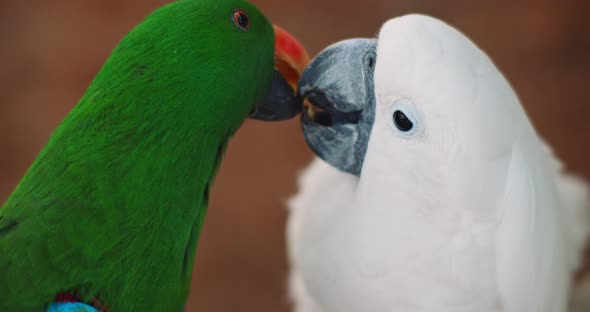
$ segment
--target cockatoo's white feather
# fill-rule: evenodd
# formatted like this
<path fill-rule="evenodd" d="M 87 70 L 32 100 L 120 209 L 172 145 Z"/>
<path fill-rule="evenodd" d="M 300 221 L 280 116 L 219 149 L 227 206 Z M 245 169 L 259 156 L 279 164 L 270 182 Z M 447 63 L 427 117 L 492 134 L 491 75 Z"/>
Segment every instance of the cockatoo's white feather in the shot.
<path fill-rule="evenodd" d="M 375 72 L 376 114 L 360 177 L 342 173 L 317 159 L 302 175 L 299 192 L 290 202 L 288 241 L 291 266 L 291 292 L 297 312 L 562 312 L 566 310 L 569 287 L 589 231 L 588 212 L 590 205 L 587 185 L 580 179 L 566 174 L 561 164 L 538 136 L 510 85 L 486 55 L 461 33 L 440 21 L 426 16 L 410 15 L 388 21 L 380 32 Z M 412 118 L 416 130 L 411 133 L 400 132 L 392 124 L 392 112 L 400 109 Z"/>

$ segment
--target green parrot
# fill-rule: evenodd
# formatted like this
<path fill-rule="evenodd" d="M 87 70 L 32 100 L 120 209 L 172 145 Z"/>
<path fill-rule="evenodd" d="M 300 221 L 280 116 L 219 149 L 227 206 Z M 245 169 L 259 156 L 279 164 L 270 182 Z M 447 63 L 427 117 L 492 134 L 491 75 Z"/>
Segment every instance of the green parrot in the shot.
<path fill-rule="evenodd" d="M 78 103 L 57 128 L 26 174 L 0 210 L 0 312 L 42 312 L 60 302 L 79 302 L 99 311 L 123 312 L 182 311 L 188 296 L 197 244 L 207 210 L 210 188 L 228 141 L 247 117 L 264 120 L 283 120 L 296 116 L 300 109 L 300 103 L 292 88 L 308 59 L 307 53 L 297 41 L 282 29 L 273 26 L 257 8 L 242 0 L 179 0 L 156 10 L 126 36 L 116 48 Z M 284 76 L 276 67 L 290 68 Z"/>

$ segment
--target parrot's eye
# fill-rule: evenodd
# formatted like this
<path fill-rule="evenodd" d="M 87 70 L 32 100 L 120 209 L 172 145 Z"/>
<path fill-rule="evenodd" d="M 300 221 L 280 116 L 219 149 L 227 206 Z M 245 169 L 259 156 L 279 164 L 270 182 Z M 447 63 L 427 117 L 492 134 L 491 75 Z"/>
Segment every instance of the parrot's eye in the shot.
<path fill-rule="evenodd" d="M 403 98 L 398 100 L 391 106 L 390 110 L 392 115 L 392 128 L 400 135 L 407 138 L 410 137 L 414 137 L 422 134 L 424 127 L 422 117 L 420 113 L 414 105 L 409 99 Z"/>
<path fill-rule="evenodd" d="M 233 11 L 232 16 L 233 23 L 239 28 L 243 31 L 247 31 L 248 30 L 250 26 L 250 22 L 248 14 L 245 10 L 241 9 L 237 9 Z"/>

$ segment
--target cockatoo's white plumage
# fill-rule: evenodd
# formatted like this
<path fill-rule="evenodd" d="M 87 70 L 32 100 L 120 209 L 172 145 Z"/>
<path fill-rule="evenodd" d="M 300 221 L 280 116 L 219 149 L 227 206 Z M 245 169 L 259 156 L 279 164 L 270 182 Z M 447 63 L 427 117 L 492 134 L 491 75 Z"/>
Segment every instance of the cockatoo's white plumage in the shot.
<path fill-rule="evenodd" d="M 291 266 L 291 292 L 297 312 L 565 312 L 569 290 L 588 232 L 588 211 L 590 204 L 587 186 L 579 179 L 565 173 L 561 164 L 538 136 L 510 85 L 486 55 L 461 33 L 440 21 L 426 16 L 409 15 L 391 20 L 384 25 L 379 36 L 374 79 L 376 104 L 374 121 L 360 177 L 344 173 L 316 159 L 300 178 L 299 192 L 290 202 L 288 241 Z M 400 109 L 415 124 L 411 132 L 400 132 L 393 124 L 392 114 Z"/>

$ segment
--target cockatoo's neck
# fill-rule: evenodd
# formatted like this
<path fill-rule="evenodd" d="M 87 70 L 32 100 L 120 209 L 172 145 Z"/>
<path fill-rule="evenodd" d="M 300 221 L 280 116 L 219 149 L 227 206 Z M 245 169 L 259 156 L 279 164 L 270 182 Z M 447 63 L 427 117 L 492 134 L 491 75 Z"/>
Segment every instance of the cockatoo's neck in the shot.
<path fill-rule="evenodd" d="M 430 170 L 420 170 L 416 162 L 416 171 L 383 169 L 383 163 L 392 164 L 391 157 L 383 158 L 368 151 L 354 201 L 347 210 L 349 222 L 342 228 L 355 229 L 354 235 L 346 236 L 346 245 L 355 253 L 349 255 L 352 266 L 364 280 L 368 278 L 387 280 L 399 294 L 409 287 L 414 287 L 431 290 L 433 295 L 429 300 L 433 305 L 441 305 L 445 301 L 440 297 L 463 298 L 465 286 L 477 292 L 496 287 L 492 275 L 494 271 L 495 225 L 494 217 L 482 218 L 478 213 L 484 208 L 466 205 L 470 198 L 459 192 L 453 182 L 450 167 L 439 166 Z M 479 266 L 486 272 L 476 276 L 468 272 Z M 401 162 L 395 165 L 408 166 L 412 162 Z M 403 297 L 406 301 L 418 300 L 412 297 Z"/>
<path fill-rule="evenodd" d="M 478 224 L 484 226 L 491 226 L 498 220 L 498 201 L 505 190 L 506 175 L 510 164 L 510 153 L 508 152 L 486 162 L 472 161 L 460 155 L 462 151 L 447 150 L 434 153 L 429 150 L 419 151 L 420 159 L 406 159 L 403 151 L 393 151 L 389 153 L 383 150 L 373 152 L 370 146 L 364 165 L 357 190 L 357 200 L 365 207 L 361 213 L 386 219 L 390 227 L 402 229 L 408 227 L 420 228 L 425 232 L 430 232 L 434 235 L 451 232 L 458 233 L 462 230 L 462 224 Z M 418 151 L 404 151 L 415 155 Z M 383 170 L 385 163 L 388 169 Z"/>
<path fill-rule="evenodd" d="M 357 196 L 358 203 L 363 203 L 364 208 L 362 213 L 376 216 L 385 220 L 389 223 L 387 231 L 391 231 L 389 227 L 398 228 L 402 231 L 408 225 L 423 227 L 425 231 L 431 231 L 435 232 L 449 230 L 454 227 L 456 220 L 456 205 L 454 197 L 445 181 L 448 174 L 444 168 L 435 168 L 429 171 L 417 168 L 409 175 L 405 175 L 403 170 L 384 170 L 377 164 L 392 163 L 387 159 L 380 159 L 382 155 L 372 155 L 368 153 L 359 182 Z M 401 162 L 399 166 L 405 166 Z"/>

